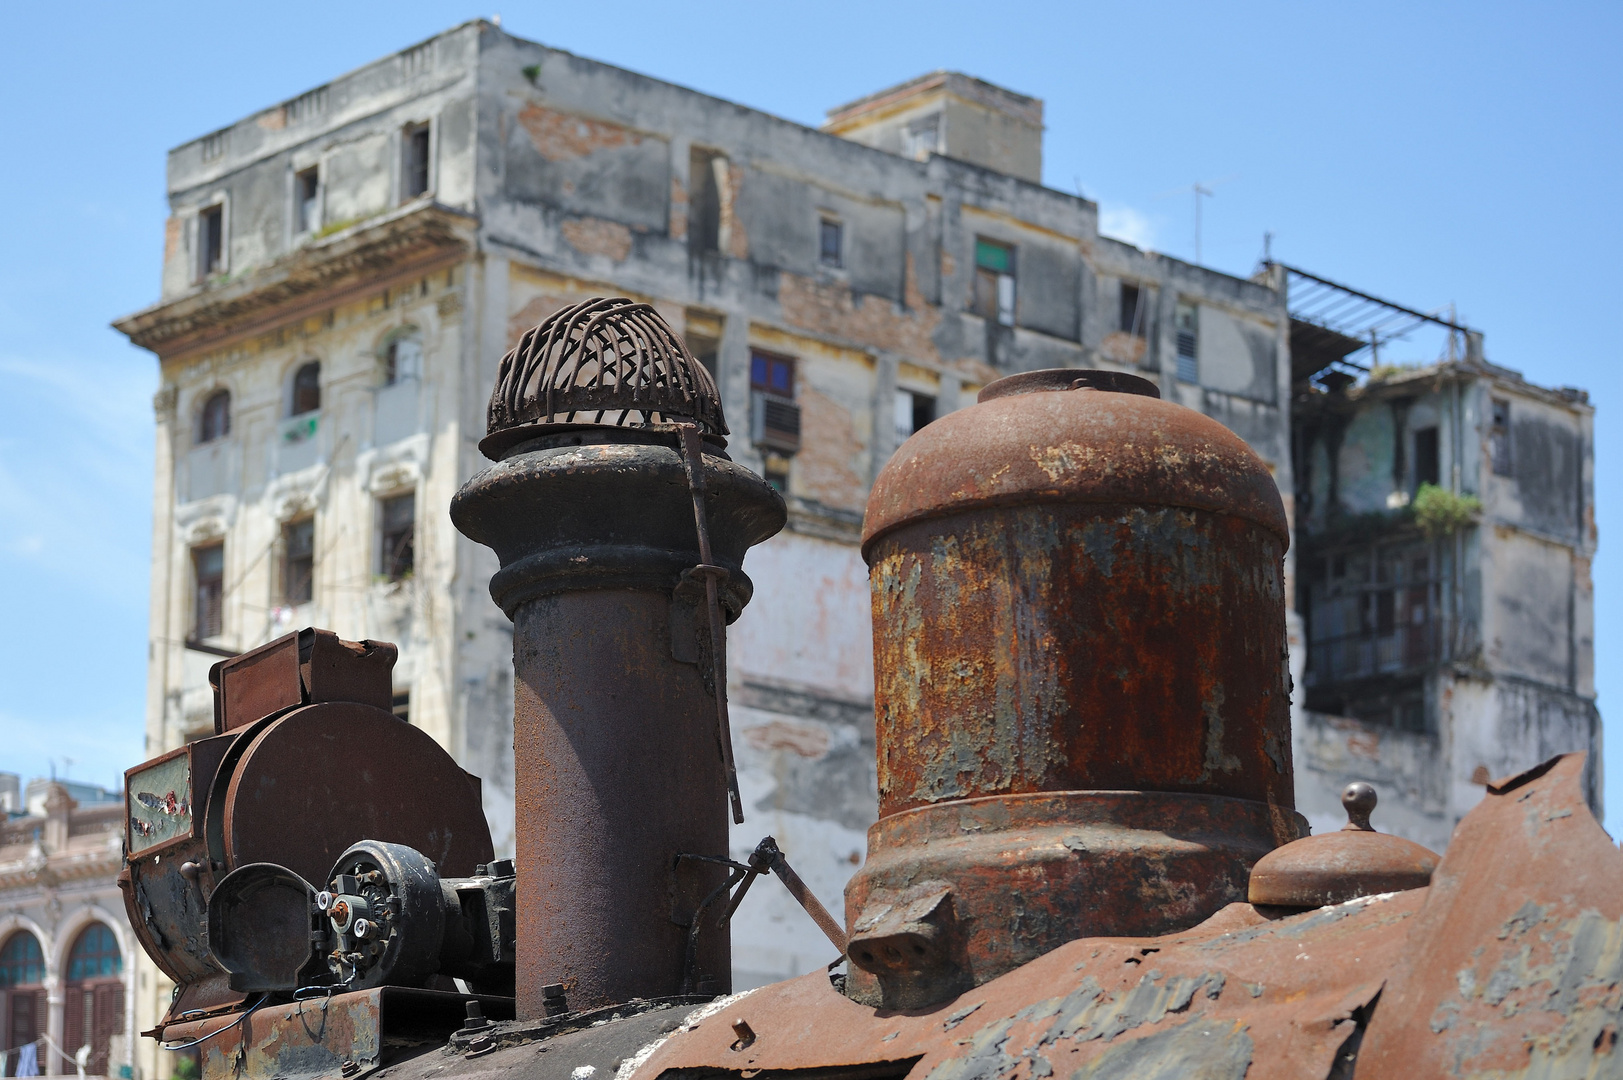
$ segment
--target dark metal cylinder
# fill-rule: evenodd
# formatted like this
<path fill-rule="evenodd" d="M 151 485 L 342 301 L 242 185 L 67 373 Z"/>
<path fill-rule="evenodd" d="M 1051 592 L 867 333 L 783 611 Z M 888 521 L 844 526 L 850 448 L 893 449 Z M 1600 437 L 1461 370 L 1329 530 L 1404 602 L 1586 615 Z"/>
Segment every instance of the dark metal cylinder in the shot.
<path fill-rule="evenodd" d="M 502 569 L 491 579 L 492 596 L 514 621 L 518 1016 L 545 1016 L 544 986 L 563 983 L 573 1009 L 684 993 L 684 976 L 708 976 L 724 989 L 730 976 L 730 948 L 727 933 L 707 924 L 699 934 L 695 971 L 684 971 L 688 923 L 707 893 L 723 882 L 721 867 L 676 859 L 684 853 L 723 857 L 728 847 L 727 801 L 704 611 L 704 587 L 683 576 L 700 561 L 691 496 L 679 453 L 650 434 L 631 441 L 510 451 L 509 456 L 470 481 L 453 500 L 452 520 L 465 535 L 496 550 Z M 707 446 L 705 501 L 714 561 L 729 572 L 721 594 L 729 622 L 749 600 L 751 587 L 741 568 L 746 549 L 778 532 L 786 519 L 783 502 L 767 483 Z"/>
<path fill-rule="evenodd" d="M 930 424 L 906 443 L 878 477 L 869 502 L 863 537 L 873 596 L 880 821 L 870 832 L 870 858 L 846 892 L 857 993 L 902 1008 L 981 982 L 1076 936 L 1166 932 L 1198 921 L 1243 894 L 1250 864 L 1299 829 L 1293 803 L 1282 562 L 1288 536 L 1282 501 L 1264 463 L 1231 430 L 1192 410 L 1159 400 L 1151 384 L 1131 376 L 1070 370 L 1019 375 L 986 387 L 977 405 Z M 1020 899 L 988 908 L 977 899 L 988 893 Z"/>

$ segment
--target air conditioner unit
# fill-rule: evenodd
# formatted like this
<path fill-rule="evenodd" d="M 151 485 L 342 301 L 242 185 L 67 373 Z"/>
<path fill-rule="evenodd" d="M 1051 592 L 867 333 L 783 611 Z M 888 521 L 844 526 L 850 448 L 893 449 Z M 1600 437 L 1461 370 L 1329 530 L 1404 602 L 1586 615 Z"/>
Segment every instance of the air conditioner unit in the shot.
<path fill-rule="evenodd" d="M 796 453 L 800 446 L 801 409 L 793 400 L 759 391 L 754 391 L 751 400 L 751 438 L 754 445 L 784 453 Z"/>

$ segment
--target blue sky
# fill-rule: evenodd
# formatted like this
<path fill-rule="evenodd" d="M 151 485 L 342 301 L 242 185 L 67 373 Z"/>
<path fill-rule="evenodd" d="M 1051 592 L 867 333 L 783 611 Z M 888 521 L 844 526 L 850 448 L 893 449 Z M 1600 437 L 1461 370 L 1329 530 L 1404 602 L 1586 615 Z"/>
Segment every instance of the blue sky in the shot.
<path fill-rule="evenodd" d="M 1620 348 L 1614 317 L 1623 216 L 1619 208 L 1622 4 L 852 4 L 515 4 L 485 11 L 400 0 L 390 4 L 9 4 L 0 13 L 0 203 L 10 211 L 0 239 L 0 669 L 0 769 L 38 776 L 56 767 L 104 784 L 142 757 L 155 363 L 106 325 L 157 298 L 165 150 L 470 17 L 499 13 L 511 32 L 815 125 L 829 107 L 936 67 L 960 69 L 1046 100 L 1045 182 L 1099 200 L 1106 231 L 1183 258 L 1194 255 L 1190 183 L 1222 181 L 1204 208 L 1203 261 L 1226 272 L 1250 273 L 1271 230 L 1276 257 L 1424 310 L 1454 303 L 1461 319 L 1485 330 L 1488 358 L 1543 383 L 1585 386 L 1597 406 L 1597 679 L 1604 716 L 1619 680 L 1618 555 Z M 1609 819 L 1623 822 L 1623 734 L 1607 752 Z"/>

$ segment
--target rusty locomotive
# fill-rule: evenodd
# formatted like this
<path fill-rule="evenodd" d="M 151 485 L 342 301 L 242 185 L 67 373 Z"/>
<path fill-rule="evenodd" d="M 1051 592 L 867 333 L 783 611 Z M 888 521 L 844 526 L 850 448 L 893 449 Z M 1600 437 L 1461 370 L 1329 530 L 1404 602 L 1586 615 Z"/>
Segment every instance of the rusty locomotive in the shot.
<path fill-rule="evenodd" d="M 875 481 L 863 530 L 874 611 L 879 817 L 838 921 L 809 892 L 769 837 L 744 864 L 727 857 L 728 817 L 742 821 L 727 726 L 725 628 L 752 598 L 744 553 L 784 527 L 785 503 L 768 483 L 730 460 L 717 387 L 651 306 L 605 298 L 563 310 L 525 335 L 501 365 L 481 448 L 494 464 L 463 487 L 450 509 L 456 527 L 500 557 L 490 593 L 514 623 L 517 859 L 494 858 L 477 782 L 427 737 L 389 714 L 392 646 L 307 629 L 215 666 L 216 734 L 130 770 L 125 899 L 137 938 L 178 988 L 154 1038 L 199 1051 L 205 1079 L 391 1076 L 403 1080 L 485 1075 L 645 1080 L 709 1077 L 857 1078 L 1623 1076 L 1623 860 L 1582 802 L 1577 754 L 1499 781 L 1458 827 L 1445 858 L 1370 827 L 1375 792 L 1351 785 L 1346 830 L 1312 837 L 1294 810 L 1284 618 L 1286 513 L 1265 465 L 1230 431 L 1130 375 L 1069 369 L 1010 375 L 907 441 Z M 728 922 L 757 876 L 779 878 L 828 936 L 835 963 L 784 983 L 731 995 Z"/>

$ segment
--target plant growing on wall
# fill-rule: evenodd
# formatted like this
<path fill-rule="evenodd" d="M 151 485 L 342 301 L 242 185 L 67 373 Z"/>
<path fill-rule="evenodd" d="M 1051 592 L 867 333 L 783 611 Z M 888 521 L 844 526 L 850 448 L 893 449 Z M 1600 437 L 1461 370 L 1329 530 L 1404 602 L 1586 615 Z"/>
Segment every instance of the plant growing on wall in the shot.
<path fill-rule="evenodd" d="M 1483 507 L 1477 496 L 1452 492 L 1430 483 L 1422 483 L 1411 504 L 1414 519 L 1426 536 L 1433 539 L 1448 536 L 1474 522 Z"/>

